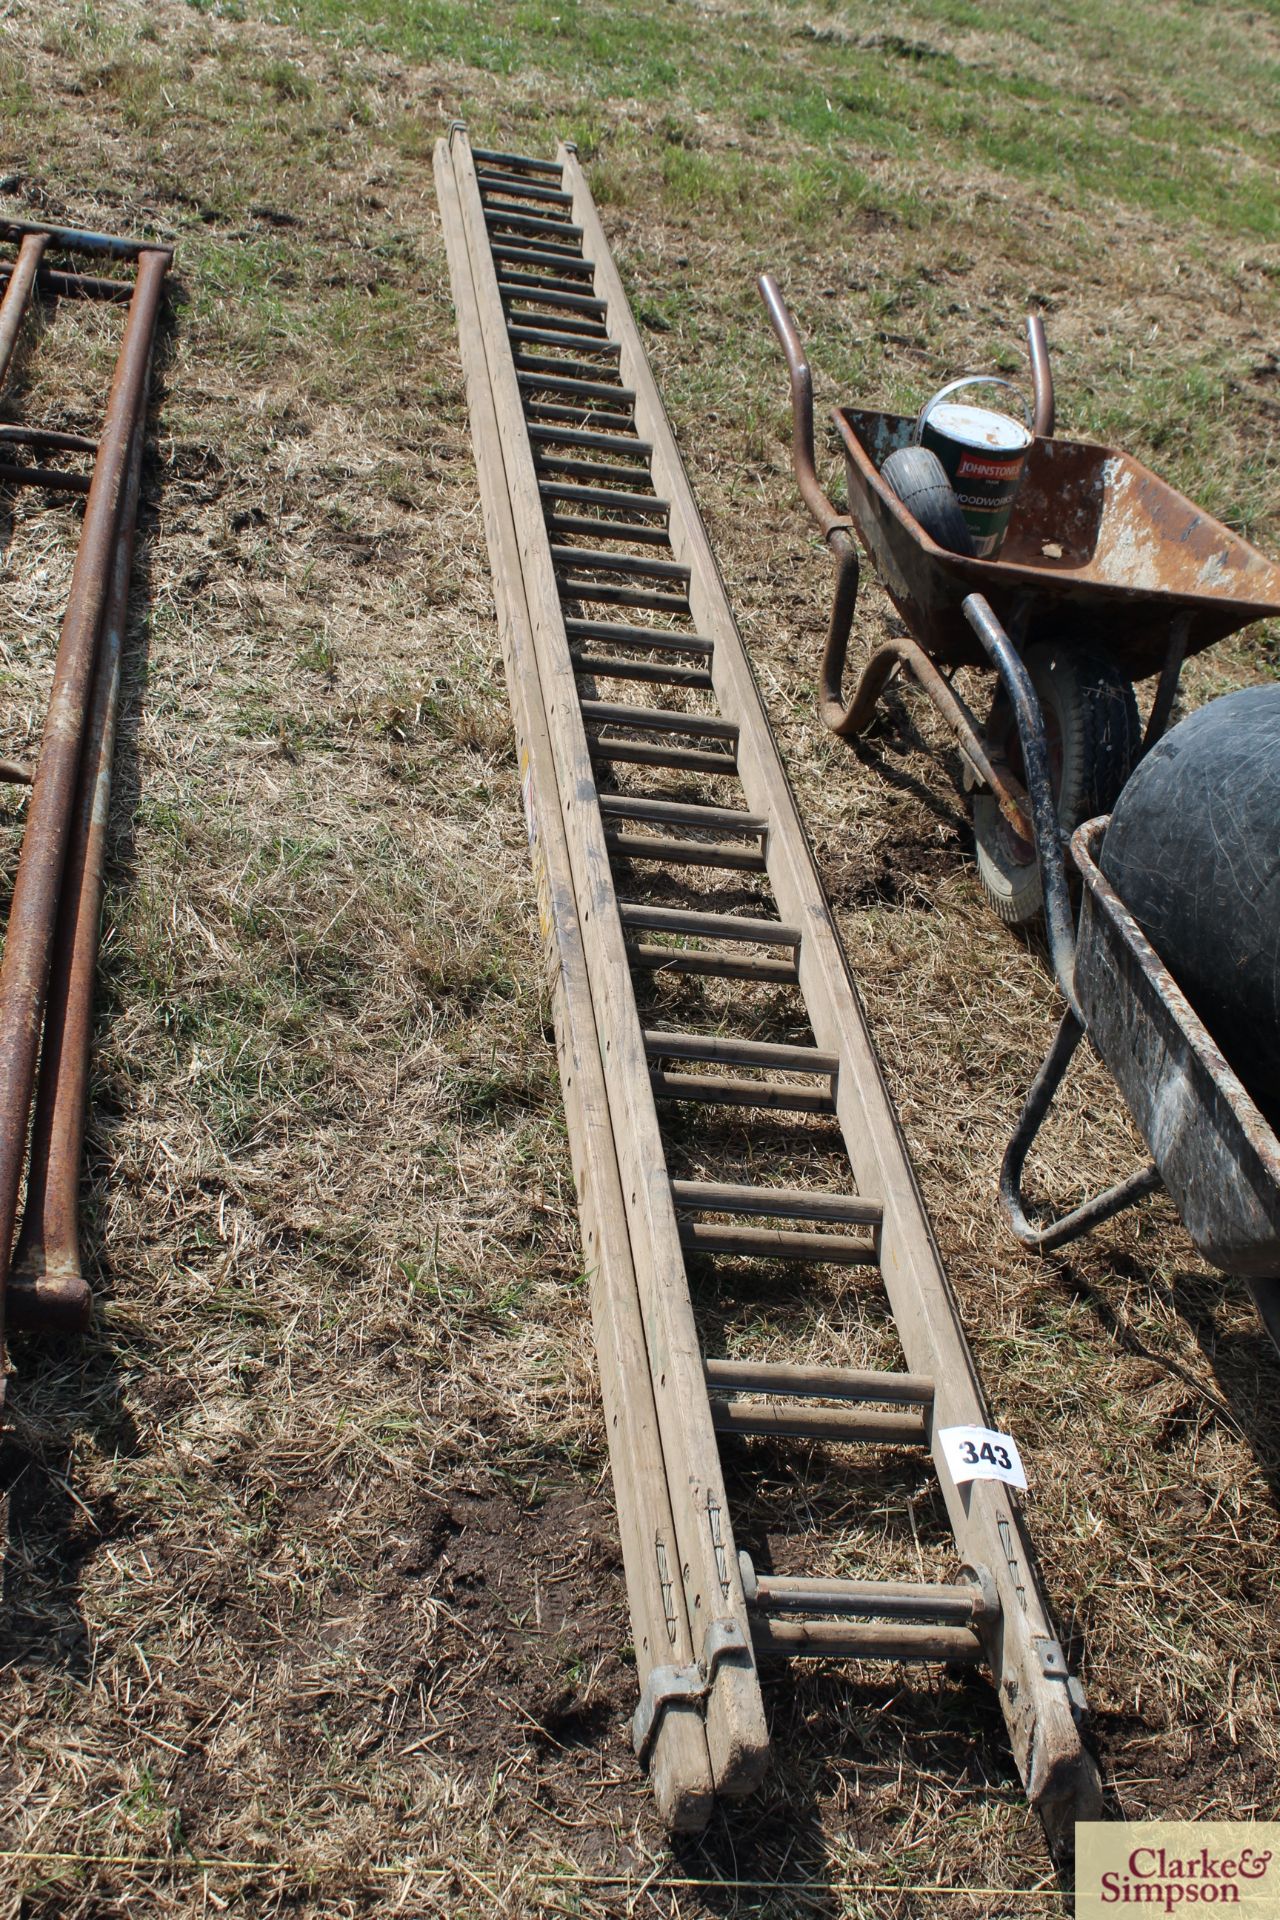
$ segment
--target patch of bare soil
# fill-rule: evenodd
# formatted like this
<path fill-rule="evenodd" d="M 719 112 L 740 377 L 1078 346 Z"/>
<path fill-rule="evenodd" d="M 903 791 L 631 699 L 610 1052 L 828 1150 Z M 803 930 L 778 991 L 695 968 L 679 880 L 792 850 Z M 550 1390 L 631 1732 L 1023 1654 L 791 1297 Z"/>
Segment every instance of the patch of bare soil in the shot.
<path fill-rule="evenodd" d="M 396 1579 L 429 1579 L 443 1622 L 438 1649 L 422 1684 L 440 1697 L 448 1730 L 439 1746 L 471 1772 L 475 1785 L 503 1808 L 503 1824 L 514 1843 L 530 1833 L 549 1838 L 566 1823 L 582 1836 L 574 1848 L 584 1867 L 613 1860 L 619 1790 L 637 1790 L 629 1769 L 617 1778 L 617 1760 L 634 1705 L 635 1676 L 616 1628 L 626 1604 L 620 1557 L 607 1509 L 575 1492 L 553 1493 L 532 1509 L 522 1509 L 509 1495 L 458 1492 L 434 1502 L 422 1532 L 394 1565 Z"/>

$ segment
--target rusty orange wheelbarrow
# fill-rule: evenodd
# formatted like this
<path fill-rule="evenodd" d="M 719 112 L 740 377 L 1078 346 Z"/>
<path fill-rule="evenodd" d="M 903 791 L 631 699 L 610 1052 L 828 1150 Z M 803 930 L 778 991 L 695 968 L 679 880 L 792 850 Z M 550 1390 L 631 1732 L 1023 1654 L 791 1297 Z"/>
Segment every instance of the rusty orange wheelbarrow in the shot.
<path fill-rule="evenodd" d="M 1034 438 L 999 558 L 969 558 L 938 545 L 881 475 L 888 456 L 912 444 L 916 423 L 908 416 L 843 406 L 832 414 L 845 451 L 849 513 L 841 514 L 821 488 L 814 463 L 812 382 L 803 344 L 774 279 L 764 274 L 758 284 L 789 367 L 793 416 L 793 462 L 800 492 L 834 556 L 838 576 L 820 672 L 819 710 L 825 726 L 847 740 L 865 732 L 889 680 L 903 668 L 914 676 L 957 737 L 972 802 L 979 878 L 996 913 L 1009 924 L 1027 923 L 1042 910 L 1043 895 L 1021 743 L 1012 704 L 999 678 L 985 723 L 979 721 L 951 681 L 956 668 L 992 665 L 963 609 L 967 597 L 980 594 L 1012 641 L 1034 688 L 1062 837 L 1110 809 L 1133 766 L 1169 723 L 1183 661 L 1257 619 L 1280 614 L 1280 569 L 1122 450 L 1055 438 L 1053 386 L 1042 322 L 1027 320 L 1034 393 Z M 851 700 L 841 691 L 860 575 L 859 541 L 910 633 L 884 641 L 867 658 Z M 1160 675 L 1145 735 L 1140 730 L 1133 682 Z"/>

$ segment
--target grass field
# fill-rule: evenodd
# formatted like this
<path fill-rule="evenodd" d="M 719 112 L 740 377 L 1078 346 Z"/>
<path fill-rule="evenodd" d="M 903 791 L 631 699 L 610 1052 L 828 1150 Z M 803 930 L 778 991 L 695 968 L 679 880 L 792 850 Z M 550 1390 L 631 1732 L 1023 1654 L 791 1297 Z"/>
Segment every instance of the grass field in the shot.
<path fill-rule="evenodd" d="M 769 1691 L 778 1766 L 754 1802 L 673 1850 L 656 1825 L 626 1737 L 634 1683 L 554 1053 L 431 164 L 432 142 L 456 115 L 482 140 L 541 155 L 576 138 L 687 458 L 836 909 L 990 1398 L 1031 1461 L 1030 1521 L 1069 1655 L 1086 1683 L 1111 1813 L 1270 1818 L 1277 1812 L 1280 1374 L 1241 1289 L 1199 1264 L 1168 1202 L 1156 1200 L 1049 1263 L 1022 1258 L 994 1205 L 999 1154 L 1058 1012 L 1042 949 L 998 927 L 980 900 L 956 754 L 909 691 L 856 752 L 821 734 L 812 709 L 829 574 L 790 480 L 784 376 L 752 280 L 772 265 L 809 336 L 820 398 L 912 405 L 961 368 L 1018 369 L 1027 303 L 1046 313 L 1064 433 L 1121 443 L 1273 554 L 1278 553 L 1280 5 L 1157 0 L 898 0 L 541 0 L 9 3 L 0 9 L 3 211 L 161 237 L 178 248 L 157 373 L 118 778 L 87 1175 L 87 1243 L 100 1309 L 82 1345 L 13 1344 L 12 1428 L 0 1444 L 5 1530 L 0 1699 L 0 1877 L 23 1919 L 200 1914 L 1043 1916 L 1068 1910 L 985 1682 L 880 1670 L 807 1676 Z M 37 741 L 76 530 L 73 512 L 29 492 L 0 504 L 0 655 L 8 755 Z M 847 1572 L 908 1539 L 929 1557 L 940 1525 L 928 1478 L 888 1462 L 871 1474 L 751 1443 L 765 1514 L 799 1508 L 839 1530 Z M 6 396 L 7 417 L 91 426 L 119 322 L 78 308 L 32 333 Z M 1064 1198 L 1134 1162 L 1138 1148 L 1103 1072 L 1084 1065 L 1036 1167 Z M 1192 663 L 1184 703 L 1280 672 L 1276 631 L 1259 629 Z M 22 805 L 1 790 L 0 849 L 11 885 Z M 873 641 L 892 616 L 868 586 L 858 632 Z"/>

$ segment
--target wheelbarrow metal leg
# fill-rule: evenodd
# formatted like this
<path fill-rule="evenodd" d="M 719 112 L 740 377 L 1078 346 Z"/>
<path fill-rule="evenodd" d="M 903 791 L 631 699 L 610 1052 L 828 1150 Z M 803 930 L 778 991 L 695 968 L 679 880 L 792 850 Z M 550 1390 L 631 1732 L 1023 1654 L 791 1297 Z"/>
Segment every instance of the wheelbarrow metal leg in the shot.
<path fill-rule="evenodd" d="M 840 739 L 854 739 L 868 729 L 880 697 L 895 670 L 908 669 L 956 736 L 959 747 L 980 783 L 987 786 L 1015 830 L 1030 839 L 1030 806 L 1024 789 L 1006 772 L 998 771 L 990 760 L 977 718 L 917 643 L 905 636 L 891 638 L 869 655 L 850 701 L 844 702 L 842 685 L 860 577 L 858 548 L 846 529 L 834 528 L 827 538 L 838 571 L 827 638 L 820 667 L 819 710 L 824 725 Z"/>
<path fill-rule="evenodd" d="M 829 532 L 828 543 L 836 569 L 836 579 L 828 630 L 819 672 L 819 712 L 824 725 L 838 737 L 850 739 L 865 729 L 880 688 L 876 687 L 865 712 L 860 711 L 858 697 L 846 707 L 842 689 L 848 646 L 860 582 L 860 558 L 855 540 L 845 527 Z M 860 697 L 867 678 L 865 671 L 857 691 Z"/>
<path fill-rule="evenodd" d="M 1176 697 L 1188 640 L 1191 617 L 1188 611 L 1176 616 L 1171 626 L 1169 643 L 1141 748 L 1141 755 L 1145 756 L 1166 731 Z"/>
<path fill-rule="evenodd" d="M 1001 1167 L 999 1190 L 1001 1200 L 1020 1243 L 1045 1254 L 1079 1237 L 1162 1186 L 1161 1176 L 1151 1164 L 1043 1228 L 1034 1227 L 1027 1216 L 1021 1180 L 1026 1160 L 1085 1031 L 1077 1016 L 1068 1009 L 1063 1015 L 1052 1046 L 1030 1090 Z"/>

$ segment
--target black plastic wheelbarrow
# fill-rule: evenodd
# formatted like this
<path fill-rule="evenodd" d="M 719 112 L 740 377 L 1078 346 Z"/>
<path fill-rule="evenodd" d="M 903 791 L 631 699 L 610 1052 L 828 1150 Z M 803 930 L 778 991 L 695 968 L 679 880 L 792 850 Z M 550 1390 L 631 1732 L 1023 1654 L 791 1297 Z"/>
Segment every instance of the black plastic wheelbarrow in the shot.
<path fill-rule="evenodd" d="M 965 611 L 969 595 L 982 595 L 1023 656 L 1045 735 L 1055 801 L 1054 836 L 1108 811 L 1137 759 L 1165 731 L 1184 659 L 1258 619 L 1280 614 L 1280 568 L 1118 448 L 1054 438 L 1053 385 L 1042 324 L 1028 319 L 1036 433 L 999 558 L 978 560 L 952 552 L 934 541 L 881 475 L 887 457 L 911 443 L 917 424 L 911 417 L 850 407 L 833 410 L 845 457 L 850 513 L 841 515 L 820 486 L 814 463 L 812 381 L 802 342 L 775 282 L 765 274 L 759 286 L 788 363 L 793 411 L 793 462 L 800 492 L 837 562 L 835 594 L 820 674 L 820 714 L 827 728 L 846 739 L 866 731 L 890 677 L 903 668 L 912 673 L 956 736 L 974 798 L 974 830 L 979 874 L 990 903 L 1007 924 L 1024 924 L 1040 912 L 1042 893 L 1019 734 L 1005 686 L 998 680 L 987 721 L 980 722 L 949 680 L 956 667 L 990 665 Z M 841 689 L 861 570 L 855 532 L 909 631 L 873 650 L 847 703 Z M 1157 673 L 1161 676 L 1145 734 L 1141 737 L 1133 682 Z"/>

